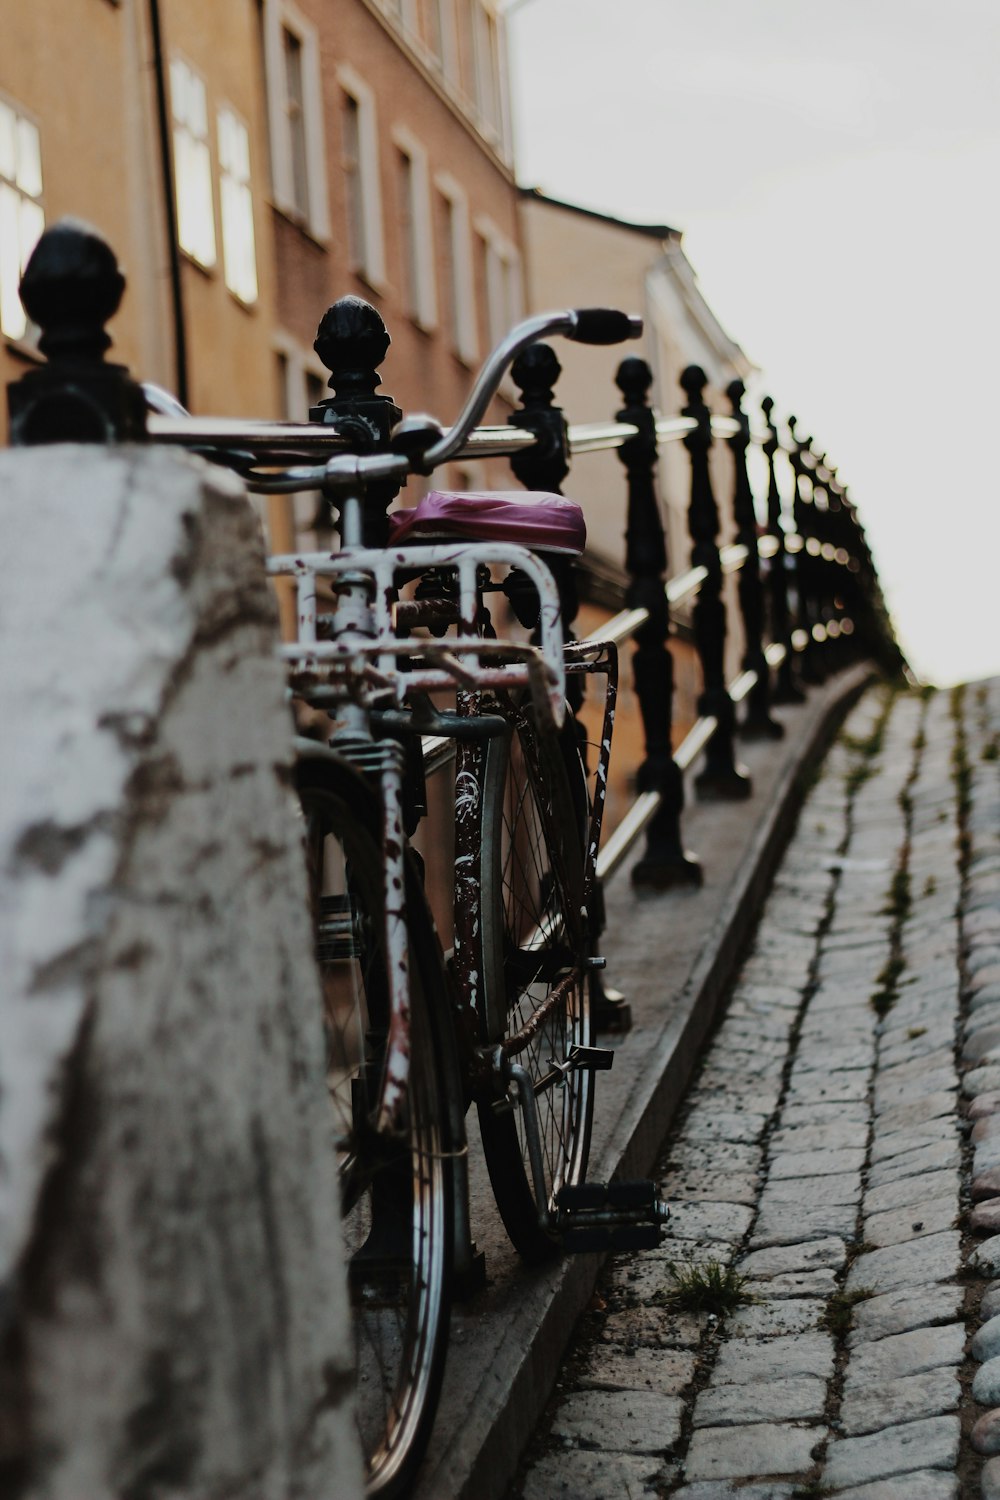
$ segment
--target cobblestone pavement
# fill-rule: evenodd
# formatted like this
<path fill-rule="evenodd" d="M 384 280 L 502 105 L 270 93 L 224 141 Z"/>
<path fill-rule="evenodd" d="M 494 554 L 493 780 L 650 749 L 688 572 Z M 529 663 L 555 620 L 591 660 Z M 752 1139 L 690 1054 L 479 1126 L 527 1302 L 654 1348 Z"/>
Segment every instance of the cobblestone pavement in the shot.
<path fill-rule="evenodd" d="M 945 693 L 869 692 L 853 712 L 807 800 L 725 1014 L 660 1161 L 660 1178 L 672 1208 L 669 1236 L 658 1252 L 610 1261 L 511 1497 L 538 1500 L 676 1496 L 678 1500 L 779 1500 L 822 1495 L 868 1500 L 1000 1500 L 1000 1278 L 1000 1196 L 1000 680 Z M 714 1310 L 679 1309 L 675 1302 L 701 1296 Z M 724 1313 L 719 1297 L 752 1297 Z"/>

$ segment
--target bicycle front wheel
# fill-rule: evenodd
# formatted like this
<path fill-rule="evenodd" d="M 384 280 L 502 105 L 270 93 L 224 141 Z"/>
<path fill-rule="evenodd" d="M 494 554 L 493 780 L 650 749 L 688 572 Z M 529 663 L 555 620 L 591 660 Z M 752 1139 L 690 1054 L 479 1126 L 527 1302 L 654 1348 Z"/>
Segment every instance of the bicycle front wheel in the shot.
<path fill-rule="evenodd" d="M 511 1109 L 506 1099 L 479 1100 L 479 1115 L 488 1170 L 501 1217 L 515 1247 L 526 1260 L 538 1260 L 554 1248 L 555 1236 L 542 1222 L 543 1213 L 552 1213 L 559 1188 L 581 1182 L 586 1172 L 593 1107 L 592 1076 L 587 1070 L 566 1069 L 572 1047 L 590 1045 L 590 1019 L 586 966 L 587 924 L 583 906 L 587 789 L 572 722 L 559 735 L 539 733 L 529 706 L 510 702 L 489 709 L 507 717 L 507 732 L 488 740 L 481 753 L 479 796 L 482 984 L 479 997 L 480 1023 L 489 1042 L 518 1048 L 513 1057 L 531 1076 L 546 1180 L 539 1194 L 531 1168 L 524 1105 Z"/>
<path fill-rule="evenodd" d="M 376 1131 L 376 1118 L 389 1026 L 389 991 L 384 944 L 384 886 L 377 805 L 365 783 L 345 767 L 302 761 L 299 774 L 322 991 L 331 1133 L 339 1171 L 342 1222 L 348 1262 L 357 1380 L 357 1421 L 367 1469 L 367 1494 L 389 1500 L 408 1492 L 430 1437 L 444 1366 L 450 1305 L 454 1147 L 446 1091 L 450 1020 L 440 1009 L 445 989 L 443 963 L 416 878 L 408 880 L 411 1054 L 403 1130 L 392 1137 Z"/>

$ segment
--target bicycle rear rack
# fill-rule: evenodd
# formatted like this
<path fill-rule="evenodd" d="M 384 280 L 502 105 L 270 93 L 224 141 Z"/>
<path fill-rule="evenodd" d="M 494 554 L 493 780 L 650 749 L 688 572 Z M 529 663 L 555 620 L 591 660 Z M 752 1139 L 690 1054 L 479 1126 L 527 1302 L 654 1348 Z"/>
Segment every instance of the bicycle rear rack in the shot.
<path fill-rule="evenodd" d="M 463 689 L 528 687 L 542 724 L 560 726 L 564 717 L 566 693 L 562 627 L 557 587 L 548 567 L 526 549 L 513 545 L 476 543 L 427 545 L 380 550 L 351 548 L 342 552 L 288 554 L 268 559 L 268 572 L 273 576 L 292 576 L 297 580 L 299 636 L 297 642 L 280 647 L 280 656 L 289 664 L 292 688 L 309 697 L 311 688 L 328 689 L 341 701 L 363 702 L 369 707 L 398 704 L 410 690 L 427 692 L 456 685 Z M 540 599 L 539 645 L 487 638 L 477 633 L 480 569 L 491 566 L 516 568 L 529 576 Z M 445 639 L 398 639 L 395 606 L 402 584 L 429 569 L 452 570 L 457 574 L 459 634 Z M 371 625 L 353 629 L 334 640 L 317 640 L 317 578 L 330 578 L 334 592 L 354 587 L 364 589 L 371 609 Z"/>

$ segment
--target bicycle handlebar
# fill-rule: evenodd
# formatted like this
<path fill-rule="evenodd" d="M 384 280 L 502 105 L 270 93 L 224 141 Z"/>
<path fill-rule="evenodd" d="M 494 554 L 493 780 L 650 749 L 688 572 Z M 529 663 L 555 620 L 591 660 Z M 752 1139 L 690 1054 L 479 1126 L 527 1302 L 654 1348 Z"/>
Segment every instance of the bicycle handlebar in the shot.
<path fill-rule="evenodd" d="M 325 464 L 293 467 L 271 476 L 252 473 L 252 454 L 231 452 L 228 460 L 243 460 L 236 465 L 250 488 L 260 493 L 290 493 L 312 488 L 339 489 L 349 484 L 389 478 L 404 480 L 410 472 L 429 473 L 458 454 L 476 428 L 499 387 L 502 378 L 518 354 L 540 339 L 557 334 L 576 342 L 594 345 L 609 345 L 642 336 L 642 318 L 613 309 L 597 307 L 533 315 L 516 326 L 488 356 L 454 425 L 445 432 L 432 418 L 405 418 L 393 432 L 395 452 L 365 455 L 343 454 L 332 456 Z M 143 387 L 149 409 L 174 418 L 189 415 L 175 398 L 155 385 L 147 384 Z"/>
<path fill-rule="evenodd" d="M 577 322 L 575 329 L 565 335 L 571 340 L 592 345 L 611 345 L 641 336 L 643 326 L 641 317 L 624 313 L 614 309 L 600 308 L 577 309 L 575 315 Z"/>
<path fill-rule="evenodd" d="M 557 334 L 582 343 L 606 345 L 641 336 L 643 326 L 642 319 L 613 309 L 591 308 L 535 315 L 519 324 L 496 346 L 483 365 L 465 404 L 448 433 L 424 452 L 421 470 L 428 472 L 456 455 L 473 429 L 479 422 L 497 391 L 503 376 L 519 353 L 540 339 Z"/>

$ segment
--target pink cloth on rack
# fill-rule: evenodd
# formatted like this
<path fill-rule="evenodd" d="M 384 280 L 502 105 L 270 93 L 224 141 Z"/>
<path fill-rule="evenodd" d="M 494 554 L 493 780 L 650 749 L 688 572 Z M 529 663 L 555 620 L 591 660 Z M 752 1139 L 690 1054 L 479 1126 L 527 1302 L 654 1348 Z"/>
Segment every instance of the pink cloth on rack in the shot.
<path fill-rule="evenodd" d="M 410 540 L 461 539 L 515 543 L 531 550 L 576 555 L 582 553 L 586 540 L 586 526 L 581 506 L 577 502 L 560 495 L 541 492 L 444 492 L 434 490 L 425 495 L 415 508 L 398 510 L 389 515 L 391 545 L 399 545 Z"/>

